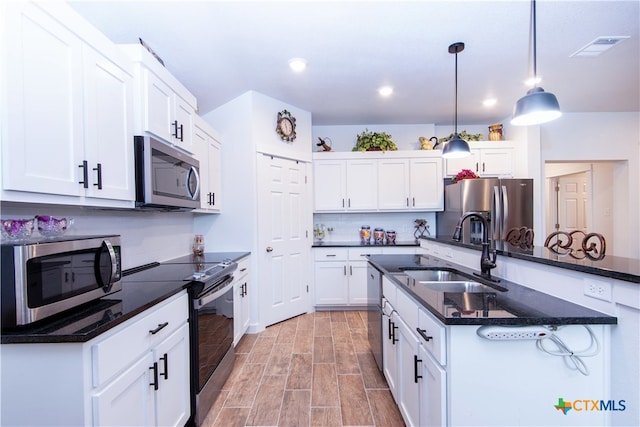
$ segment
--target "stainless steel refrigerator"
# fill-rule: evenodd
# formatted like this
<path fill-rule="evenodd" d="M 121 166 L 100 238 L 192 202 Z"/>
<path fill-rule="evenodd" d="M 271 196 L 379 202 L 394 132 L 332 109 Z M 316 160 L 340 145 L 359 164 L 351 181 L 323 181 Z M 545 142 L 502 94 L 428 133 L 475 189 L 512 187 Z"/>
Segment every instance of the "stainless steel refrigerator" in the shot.
<path fill-rule="evenodd" d="M 481 178 L 462 180 L 454 184 L 445 182 L 445 210 L 436 215 L 436 226 L 438 237 L 453 236 L 457 222 L 463 213 L 471 211 L 481 212 L 489 222 L 489 239 L 496 241 L 508 241 L 512 243 L 521 244 L 525 241 L 533 242 L 533 179 L 514 179 Z M 469 243 L 481 243 L 482 235 L 482 222 L 470 217 L 463 225 L 462 236 L 462 242 Z"/>

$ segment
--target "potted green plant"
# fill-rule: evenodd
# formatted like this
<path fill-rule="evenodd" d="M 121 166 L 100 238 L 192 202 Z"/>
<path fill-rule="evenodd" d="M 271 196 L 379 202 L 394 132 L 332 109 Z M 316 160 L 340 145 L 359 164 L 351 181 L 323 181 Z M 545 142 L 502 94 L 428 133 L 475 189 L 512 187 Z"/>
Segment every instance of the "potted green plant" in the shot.
<path fill-rule="evenodd" d="M 391 139 L 391 135 L 384 132 L 372 132 L 366 129 L 362 133 L 358 134 L 356 143 L 352 150 L 353 151 L 397 151 L 397 146 Z"/>
<path fill-rule="evenodd" d="M 460 138 L 466 141 L 479 141 L 483 139 L 483 134 L 480 133 L 476 134 L 469 134 L 464 130 L 460 132 L 459 133 Z M 451 133 L 449 136 L 445 137 L 439 139 L 438 143 L 443 143 L 447 142 L 453 138 L 454 134 L 455 133 Z"/>

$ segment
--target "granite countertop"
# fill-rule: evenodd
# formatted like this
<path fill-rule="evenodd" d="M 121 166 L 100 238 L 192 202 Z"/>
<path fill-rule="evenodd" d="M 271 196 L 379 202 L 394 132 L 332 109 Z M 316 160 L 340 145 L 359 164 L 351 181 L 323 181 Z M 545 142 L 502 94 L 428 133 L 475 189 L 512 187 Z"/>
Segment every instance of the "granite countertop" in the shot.
<path fill-rule="evenodd" d="M 399 287 L 411 295 L 429 311 L 445 324 L 452 325 L 556 325 L 579 324 L 617 324 L 616 318 L 505 280 L 493 285 L 485 280 L 474 275 L 474 270 L 430 255 L 368 255 L 370 263 Z M 447 292 L 422 285 L 403 272 L 413 269 L 449 269 L 468 275 L 471 280 L 495 287 L 492 291 L 475 293 L 463 292 Z"/>
<path fill-rule="evenodd" d="M 636 283 L 640 283 L 640 259 L 635 259 L 605 255 L 602 260 L 577 259 L 567 255 L 560 255 L 544 247 L 536 247 L 525 249 L 513 246 L 506 242 L 492 242 L 492 248 L 495 248 L 499 255 L 535 262 L 561 268 L 593 274 L 614 279 Z M 424 239 L 480 251 L 482 245 L 457 242 L 451 239 L 451 236 L 440 236 L 436 237 L 423 237 Z"/>
<path fill-rule="evenodd" d="M 236 261 L 251 254 L 247 252 L 211 252 L 195 260 L 193 254 L 124 271 L 122 282 L 122 290 L 76 308 L 29 325 L 2 332 L 0 342 L 4 344 L 17 343 L 41 343 L 86 342 L 189 287 L 191 283 L 183 277 L 167 277 L 161 280 L 147 281 L 138 281 L 137 277 L 152 270 L 141 268 L 144 267 L 153 268 L 158 265 L 199 263 L 214 264 L 227 259 Z"/>

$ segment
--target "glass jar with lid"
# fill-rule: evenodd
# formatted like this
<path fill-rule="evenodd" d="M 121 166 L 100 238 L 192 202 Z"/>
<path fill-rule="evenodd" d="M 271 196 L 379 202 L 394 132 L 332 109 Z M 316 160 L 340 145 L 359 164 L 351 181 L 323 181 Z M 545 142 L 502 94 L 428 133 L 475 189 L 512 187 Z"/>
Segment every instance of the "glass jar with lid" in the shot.
<path fill-rule="evenodd" d="M 363 225 L 360 230 L 360 243 L 364 245 L 369 245 L 370 243 L 371 235 L 371 231 L 369 226 L 365 225 Z"/>

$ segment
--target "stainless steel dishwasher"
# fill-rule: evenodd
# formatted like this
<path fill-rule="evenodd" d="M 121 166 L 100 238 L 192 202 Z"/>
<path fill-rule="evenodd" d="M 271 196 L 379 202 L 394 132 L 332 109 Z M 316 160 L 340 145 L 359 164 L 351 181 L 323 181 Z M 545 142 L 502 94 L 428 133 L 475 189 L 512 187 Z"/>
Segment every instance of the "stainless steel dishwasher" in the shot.
<path fill-rule="evenodd" d="M 367 296 L 368 304 L 367 308 L 368 338 L 369 345 L 377 365 L 380 370 L 382 370 L 382 273 L 369 263 L 367 271 Z"/>

